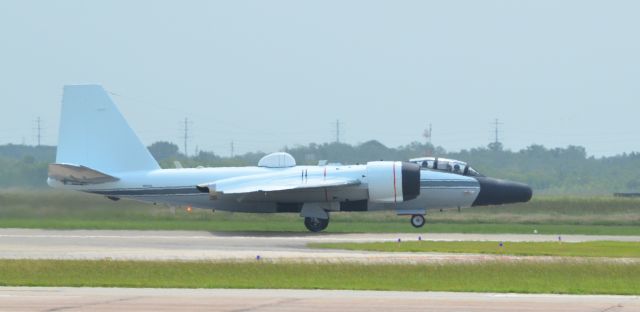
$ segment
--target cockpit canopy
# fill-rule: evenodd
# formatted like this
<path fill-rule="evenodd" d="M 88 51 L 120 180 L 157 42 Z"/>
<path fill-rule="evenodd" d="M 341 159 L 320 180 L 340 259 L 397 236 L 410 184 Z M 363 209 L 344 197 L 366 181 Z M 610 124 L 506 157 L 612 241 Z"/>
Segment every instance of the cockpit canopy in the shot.
<path fill-rule="evenodd" d="M 408 161 L 418 164 L 422 169 L 427 169 L 440 171 L 453 173 L 468 176 L 482 176 L 480 173 L 471 167 L 465 162 L 445 158 L 433 157 L 423 157 L 419 158 L 413 158 Z"/>

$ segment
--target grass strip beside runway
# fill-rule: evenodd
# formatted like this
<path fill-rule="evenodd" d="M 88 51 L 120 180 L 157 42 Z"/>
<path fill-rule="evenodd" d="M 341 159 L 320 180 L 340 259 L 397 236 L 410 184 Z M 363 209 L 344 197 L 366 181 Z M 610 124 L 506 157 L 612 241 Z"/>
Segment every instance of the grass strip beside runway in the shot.
<path fill-rule="evenodd" d="M 638 199 L 603 197 L 536 197 L 530 202 L 522 204 L 480 207 L 460 210 L 428 211 L 426 226 L 417 230 L 410 225 L 408 216 L 397 216 L 394 211 L 378 212 L 343 212 L 331 214 L 331 221 L 326 231 L 336 233 L 396 233 L 400 232 L 421 233 L 507 233 L 530 234 L 535 232 L 542 234 L 640 235 L 640 207 Z M 212 214 L 211 210 L 176 208 L 140 203 L 128 200 L 112 201 L 101 196 L 67 191 L 0 190 L 0 228 L 84 229 L 179 230 L 229 231 L 248 231 L 307 232 L 298 213 L 264 214 L 231 213 L 219 211 Z"/>
<path fill-rule="evenodd" d="M 365 290 L 442 291 L 539 293 L 588 294 L 613 294 L 640 295 L 640 263 L 615 263 L 588 261 L 546 261 L 494 262 L 451 264 L 393 264 L 319 263 L 311 264 L 255 261 L 251 262 L 157 262 L 96 260 L 90 261 L 72 260 L 0 260 L 0 286 L 65 286 L 90 287 L 203 288 L 342 289 Z"/>
<path fill-rule="evenodd" d="M 224 232 L 294 232 L 309 233 L 304 226 L 302 218 L 297 216 L 261 215 L 238 214 L 240 220 L 225 218 L 210 220 L 159 220 L 151 218 L 147 220 L 113 220 L 96 218 L 92 220 L 69 218 L 13 219 L 0 219 L 0 228 L 20 228 L 59 229 L 63 230 L 72 229 L 127 230 L 182 230 Z M 464 233 L 491 234 L 501 233 L 522 234 L 531 234 L 535 232 L 539 234 L 564 235 L 574 234 L 595 235 L 640 235 L 640 226 L 575 225 L 503 224 L 480 223 L 476 224 L 452 223 L 433 223 L 429 221 L 423 228 L 417 229 L 409 224 L 408 218 L 393 217 L 397 220 L 373 221 L 365 220 L 361 221 L 343 220 L 339 214 L 334 214 L 326 232 L 331 233 Z"/>
<path fill-rule="evenodd" d="M 556 242 L 507 242 L 485 241 L 404 241 L 401 242 L 342 243 L 310 243 L 307 247 L 316 248 L 341 249 L 354 250 L 392 252 L 430 252 L 453 253 L 496 254 L 527 256 L 551 256 L 574 257 L 607 257 L 640 258 L 640 242 L 600 241 L 569 243 L 560 241 Z"/>

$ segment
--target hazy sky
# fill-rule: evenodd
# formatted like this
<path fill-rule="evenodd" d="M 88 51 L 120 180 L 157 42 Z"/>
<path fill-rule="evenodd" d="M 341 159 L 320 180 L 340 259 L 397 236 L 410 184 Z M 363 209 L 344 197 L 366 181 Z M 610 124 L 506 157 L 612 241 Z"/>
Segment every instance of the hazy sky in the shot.
<path fill-rule="evenodd" d="M 0 143 L 35 143 L 35 118 L 43 118 L 43 144 L 56 145 L 62 85 L 78 83 L 100 83 L 111 92 L 118 106 L 146 145 L 161 139 L 179 143 L 185 116 L 192 120 L 190 146 L 228 156 L 230 142 L 235 141 L 236 152 L 280 150 L 285 145 L 329 142 L 335 139 L 335 119 L 342 121 L 342 140 L 351 144 L 376 139 L 391 147 L 419 140 L 428 124 L 433 124 L 433 142 L 450 150 L 482 146 L 493 140 L 493 119 L 501 119 L 501 138 L 506 148 L 517 150 L 534 143 L 552 147 L 582 145 L 594 156 L 640 151 L 640 1 L 244 1 L 0 1 Z"/>

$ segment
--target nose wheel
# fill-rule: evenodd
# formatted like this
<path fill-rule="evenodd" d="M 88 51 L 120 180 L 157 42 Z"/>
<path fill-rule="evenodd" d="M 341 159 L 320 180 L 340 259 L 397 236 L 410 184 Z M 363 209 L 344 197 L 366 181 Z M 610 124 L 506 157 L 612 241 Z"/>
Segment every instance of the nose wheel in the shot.
<path fill-rule="evenodd" d="M 426 221 L 423 215 L 412 215 L 410 219 L 410 221 L 413 227 L 418 228 L 419 228 L 423 227 Z"/>

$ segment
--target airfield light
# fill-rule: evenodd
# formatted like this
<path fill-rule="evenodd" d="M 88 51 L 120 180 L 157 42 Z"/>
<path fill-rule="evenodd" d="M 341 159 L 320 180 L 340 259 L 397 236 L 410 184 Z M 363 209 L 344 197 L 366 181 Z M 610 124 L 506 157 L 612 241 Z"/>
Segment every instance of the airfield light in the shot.
<path fill-rule="evenodd" d="M 193 212 L 192 211 L 192 206 L 187 206 L 186 211 L 189 213 Z"/>

